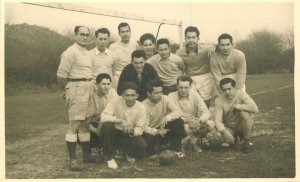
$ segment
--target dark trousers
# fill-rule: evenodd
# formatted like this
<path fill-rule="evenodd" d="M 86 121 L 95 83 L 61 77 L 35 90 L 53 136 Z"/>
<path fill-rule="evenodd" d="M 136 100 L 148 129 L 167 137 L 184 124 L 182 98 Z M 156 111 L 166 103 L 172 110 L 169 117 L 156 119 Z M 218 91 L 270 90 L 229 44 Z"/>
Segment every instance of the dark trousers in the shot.
<path fill-rule="evenodd" d="M 165 129 L 169 129 L 171 131 L 168 131 L 164 137 L 162 137 L 159 135 L 155 136 L 145 133 L 144 132 L 143 136 L 146 141 L 148 146 L 147 145 L 146 151 L 147 155 L 153 155 L 156 153 L 155 150 L 155 146 L 156 144 L 160 145 L 166 143 L 170 143 L 170 150 L 177 151 L 181 151 L 181 145 L 182 145 L 181 141 L 184 137 L 184 123 L 182 119 L 180 118 L 177 119 L 172 121 L 167 123 L 167 124 L 165 127 Z"/>
<path fill-rule="evenodd" d="M 90 132 L 91 139 L 90 140 L 90 147 L 93 148 L 99 148 L 101 146 L 101 142 L 100 137 L 93 132 Z M 92 125 L 96 128 L 98 127 L 99 123 L 97 122 L 91 122 Z"/>
<path fill-rule="evenodd" d="M 147 145 L 146 141 L 144 140 L 142 136 L 131 136 L 128 134 L 123 132 L 123 131 L 116 129 L 113 123 L 111 122 L 105 122 L 107 123 L 103 123 L 101 130 L 102 135 L 101 136 L 103 152 L 105 156 L 106 160 L 111 160 L 116 154 L 116 149 L 120 149 L 126 154 L 130 157 L 141 158 L 145 157 L 145 149 Z"/>

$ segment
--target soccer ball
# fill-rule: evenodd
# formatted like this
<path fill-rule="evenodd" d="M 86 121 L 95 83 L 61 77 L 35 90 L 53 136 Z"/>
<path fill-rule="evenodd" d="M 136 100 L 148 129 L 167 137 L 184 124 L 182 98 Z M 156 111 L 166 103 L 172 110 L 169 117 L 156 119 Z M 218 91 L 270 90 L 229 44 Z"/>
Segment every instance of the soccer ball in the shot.
<path fill-rule="evenodd" d="M 161 152 L 158 157 L 159 159 L 160 164 L 166 166 L 166 165 L 170 165 L 174 163 L 176 159 L 176 156 L 174 152 L 170 150 L 165 150 Z"/>

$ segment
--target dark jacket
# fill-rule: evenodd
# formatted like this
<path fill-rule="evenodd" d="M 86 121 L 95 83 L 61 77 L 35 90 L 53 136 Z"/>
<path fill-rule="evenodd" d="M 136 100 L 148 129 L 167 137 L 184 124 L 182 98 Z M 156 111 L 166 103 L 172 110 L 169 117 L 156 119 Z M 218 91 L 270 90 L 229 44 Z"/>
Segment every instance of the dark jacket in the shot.
<path fill-rule="evenodd" d="M 140 83 L 139 83 L 138 79 L 138 75 L 133 65 L 131 64 L 126 65 L 121 73 L 118 84 L 117 89 L 118 94 L 121 95 L 121 87 L 123 83 L 128 82 L 132 82 L 137 84 L 138 86 L 138 90 L 139 98 L 136 100 L 141 101 L 142 101 L 146 99 L 147 98 L 147 94 L 146 85 L 149 81 L 155 79 L 160 80 L 160 79 L 156 71 L 153 67 L 153 66 L 147 63 L 145 63 L 142 73 L 142 79 Z"/>

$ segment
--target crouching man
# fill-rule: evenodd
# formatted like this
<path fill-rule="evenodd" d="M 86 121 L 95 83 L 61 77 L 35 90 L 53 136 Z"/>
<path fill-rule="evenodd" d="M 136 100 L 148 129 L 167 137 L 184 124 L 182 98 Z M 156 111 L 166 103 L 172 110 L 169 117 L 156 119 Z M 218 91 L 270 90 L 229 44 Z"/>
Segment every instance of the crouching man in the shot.
<path fill-rule="evenodd" d="M 234 144 L 236 141 L 238 135 L 245 139 L 242 147 L 242 151 L 246 153 L 250 152 L 250 134 L 252 130 L 254 117 L 258 110 L 256 103 L 254 102 L 246 92 L 235 89 L 236 84 L 234 80 L 230 78 L 225 78 L 221 80 L 219 85 L 222 92 L 222 95 L 216 99 L 215 104 L 215 124 L 218 132 L 212 132 L 206 135 L 208 139 L 211 144 L 219 144 L 223 143 Z"/>
<path fill-rule="evenodd" d="M 118 166 L 114 159 L 117 149 L 121 149 L 129 162 L 135 162 L 135 158 L 138 157 L 142 158 L 145 154 L 145 149 L 147 145 L 145 141 L 141 135 L 142 135 L 146 119 L 146 110 L 143 104 L 136 100 L 138 96 L 137 91 L 138 88 L 136 84 L 129 82 L 122 84 L 121 94 L 123 95 L 114 99 L 109 102 L 104 110 L 101 115 L 101 119 L 102 125 L 101 131 L 103 152 L 107 162 L 109 168 L 116 169 L 118 168 Z"/>
<path fill-rule="evenodd" d="M 197 144 L 198 138 L 205 137 L 208 132 L 215 130 L 214 127 L 215 126 L 213 121 L 209 120 L 210 116 L 210 113 L 205 103 L 199 94 L 193 90 L 191 88 L 193 81 L 191 77 L 187 75 L 182 75 L 177 78 L 177 87 L 178 91 L 169 94 L 168 96 L 181 110 L 183 114 L 184 126 L 186 136 L 184 140 L 188 142 L 182 142 L 189 144 L 192 150 L 196 152 L 202 152 L 202 150 Z"/>
<path fill-rule="evenodd" d="M 156 152 L 154 147 L 156 142 L 165 144 L 170 143 L 170 150 L 175 151 L 178 157 L 184 157 L 184 155 L 181 151 L 182 145 L 181 141 L 184 136 L 184 129 L 183 120 L 181 119 L 182 113 L 178 107 L 165 95 L 163 95 L 163 86 L 161 81 L 157 80 L 150 80 L 147 85 L 147 92 L 148 98 L 142 102 L 146 106 L 147 114 L 147 122 L 145 126 L 145 132 L 143 136 L 147 142 L 148 146 L 146 150 L 148 157 L 155 156 Z"/>

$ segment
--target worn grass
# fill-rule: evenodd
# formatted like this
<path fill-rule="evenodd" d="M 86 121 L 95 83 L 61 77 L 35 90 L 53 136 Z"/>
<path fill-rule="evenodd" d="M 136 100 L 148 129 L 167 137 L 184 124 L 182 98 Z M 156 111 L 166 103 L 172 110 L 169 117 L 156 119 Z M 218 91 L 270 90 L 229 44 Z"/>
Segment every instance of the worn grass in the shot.
<path fill-rule="evenodd" d="M 51 93 L 11 96 L 5 98 L 5 150 L 6 178 L 42 178 L 46 179 L 53 178 L 291 178 L 295 177 L 295 129 L 294 80 L 293 75 L 265 75 L 261 76 L 247 76 L 247 92 L 251 94 L 266 90 L 270 91 L 252 96 L 256 102 L 260 110 L 256 120 L 252 137 L 254 145 L 254 152 L 247 154 L 239 153 L 237 148 L 203 148 L 204 152 L 198 154 L 187 152 L 188 156 L 183 159 L 177 160 L 175 165 L 165 167 L 161 166 L 155 161 L 145 161 L 139 162 L 135 165 L 131 165 L 123 160 L 118 160 L 120 168 L 114 171 L 108 169 L 105 163 L 93 164 L 82 164 L 85 170 L 81 172 L 71 172 L 68 167 L 68 157 L 64 139 L 65 133 L 67 126 L 67 115 L 64 101 L 60 98 L 58 93 Z M 81 151 L 78 145 L 77 155 L 80 163 L 82 163 L 81 158 Z M 275 90 L 284 86 L 291 86 L 283 89 Z"/>

